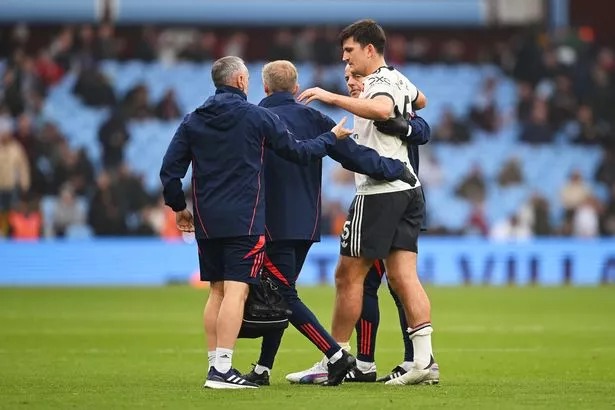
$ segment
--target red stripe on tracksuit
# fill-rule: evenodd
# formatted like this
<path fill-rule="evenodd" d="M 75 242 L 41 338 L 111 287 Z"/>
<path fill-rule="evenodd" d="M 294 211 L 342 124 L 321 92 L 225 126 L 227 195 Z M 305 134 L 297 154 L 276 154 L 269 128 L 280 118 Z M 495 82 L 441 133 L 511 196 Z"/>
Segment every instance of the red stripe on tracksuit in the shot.
<path fill-rule="evenodd" d="M 281 272 L 272 262 L 266 254 L 264 260 L 264 265 L 267 270 L 275 277 L 284 284 L 289 287 L 290 287 L 290 285 L 288 281 Z"/>
<path fill-rule="evenodd" d="M 264 252 L 261 252 L 261 253 L 255 256 L 252 267 L 250 275 L 252 278 L 256 277 L 263 265 L 264 256 Z"/>
<path fill-rule="evenodd" d="M 362 332 L 360 343 L 359 350 L 361 354 L 368 355 L 370 351 L 371 347 L 371 339 L 372 323 L 362 319 L 360 320 L 361 334 Z"/>
<path fill-rule="evenodd" d="M 330 345 L 316 330 L 309 322 L 300 326 L 302 330 L 306 333 L 312 342 L 324 353 L 330 349 Z"/>

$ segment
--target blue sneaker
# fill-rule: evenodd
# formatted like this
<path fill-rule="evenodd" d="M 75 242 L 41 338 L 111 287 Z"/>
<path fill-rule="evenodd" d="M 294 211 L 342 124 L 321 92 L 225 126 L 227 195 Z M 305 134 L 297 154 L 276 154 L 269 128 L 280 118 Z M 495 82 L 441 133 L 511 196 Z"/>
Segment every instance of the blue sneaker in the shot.
<path fill-rule="evenodd" d="M 235 369 L 231 369 L 225 373 L 219 373 L 213 366 L 209 371 L 204 387 L 215 389 L 241 389 L 258 388 L 258 385 L 247 380 Z"/>

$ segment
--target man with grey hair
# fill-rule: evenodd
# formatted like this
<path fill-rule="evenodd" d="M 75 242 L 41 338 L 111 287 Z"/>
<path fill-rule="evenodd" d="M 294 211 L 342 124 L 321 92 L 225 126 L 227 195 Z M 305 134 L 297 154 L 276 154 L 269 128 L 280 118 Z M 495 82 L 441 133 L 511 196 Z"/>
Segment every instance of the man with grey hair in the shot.
<path fill-rule="evenodd" d="M 348 370 L 354 366 L 354 359 L 346 361 L 342 348 L 323 327 L 312 312 L 299 298 L 295 284 L 312 243 L 320 241 L 321 189 L 322 163 L 318 160 L 305 165 L 292 164 L 277 155 L 275 151 L 265 150 L 265 162 L 267 245 L 264 268 L 271 276 L 292 312 L 289 319 L 293 326 L 325 354 L 326 358 L 321 371 L 306 378 L 288 379 L 294 383 L 326 383 L 331 386 L 339 384 Z M 266 107 L 279 117 L 299 140 L 308 140 L 334 126 L 333 120 L 312 108 L 296 102 L 293 95 L 299 90 L 297 70 L 289 61 L 281 60 L 265 64 L 262 74 L 264 89 L 267 96 L 259 105 Z M 406 180 L 413 177 L 410 171 L 401 161 L 381 157 L 375 150 L 356 144 L 352 139 L 344 139 L 326 150 L 328 155 L 349 170 L 365 174 L 377 180 Z M 269 375 L 283 335 L 283 331 L 268 332 L 263 338 L 260 357 L 254 368 L 245 378 L 260 385 L 269 385 Z"/>
<path fill-rule="evenodd" d="M 204 313 L 204 324 L 207 340 L 209 368 L 205 387 L 220 389 L 257 388 L 257 385 L 246 380 L 232 367 L 233 350 L 242 321 L 244 305 L 248 294 L 249 284 L 258 282 L 265 255 L 265 182 L 263 168 L 265 148 L 270 148 L 288 160 L 304 163 L 322 158 L 338 139 L 346 138 L 351 132 L 343 127 L 345 119 L 317 137 L 306 141 L 297 141 L 275 114 L 266 109 L 247 102 L 249 72 L 239 57 L 229 56 L 217 60 L 212 66 L 212 79 L 217 90 L 204 104 L 186 116 L 178 128 L 166 152 L 160 172 L 165 203 L 175 211 L 178 228 L 186 233 L 195 231 L 198 245 L 201 280 L 212 282 Z M 192 163 L 192 197 L 195 219 L 187 208 L 181 181 L 185 174 Z"/>

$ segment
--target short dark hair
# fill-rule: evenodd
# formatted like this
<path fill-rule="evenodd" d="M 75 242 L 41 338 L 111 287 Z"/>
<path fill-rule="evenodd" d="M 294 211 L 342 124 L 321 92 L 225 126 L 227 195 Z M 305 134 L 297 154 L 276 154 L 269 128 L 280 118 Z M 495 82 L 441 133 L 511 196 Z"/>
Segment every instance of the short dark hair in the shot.
<path fill-rule="evenodd" d="M 347 39 L 352 38 L 362 46 L 363 48 L 371 43 L 379 54 L 384 54 L 384 52 L 386 41 L 386 36 L 384 31 L 381 26 L 377 24 L 374 20 L 368 19 L 364 19 L 353 23 L 343 29 L 339 36 L 340 44 L 343 44 Z"/>

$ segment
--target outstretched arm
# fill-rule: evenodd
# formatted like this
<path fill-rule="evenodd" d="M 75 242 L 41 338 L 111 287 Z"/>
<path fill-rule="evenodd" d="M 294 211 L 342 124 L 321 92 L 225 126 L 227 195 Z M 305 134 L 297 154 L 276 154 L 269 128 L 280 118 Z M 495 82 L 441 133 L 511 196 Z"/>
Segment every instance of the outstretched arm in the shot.
<path fill-rule="evenodd" d="M 398 160 L 380 156 L 377 151 L 365 146 L 358 144 L 351 139 L 346 139 L 339 142 L 327 151 L 330 157 L 341 164 L 345 169 L 366 175 L 377 180 L 383 180 L 390 181 L 401 180 L 414 186 L 416 180 L 404 163 Z"/>
<path fill-rule="evenodd" d="M 267 146 L 275 151 L 277 154 L 286 159 L 301 164 L 306 164 L 313 160 L 317 160 L 327 155 L 327 149 L 335 145 L 338 139 L 344 139 L 353 132 L 343 127 L 347 118 L 344 118 L 328 132 L 326 132 L 313 139 L 305 140 L 296 140 L 293 135 L 279 119 L 275 114 L 270 113 L 265 123 L 264 135 Z"/>

